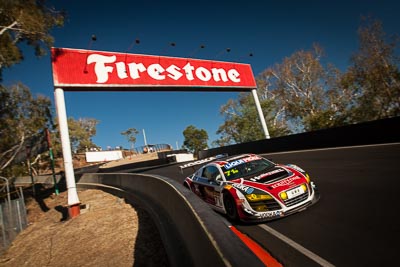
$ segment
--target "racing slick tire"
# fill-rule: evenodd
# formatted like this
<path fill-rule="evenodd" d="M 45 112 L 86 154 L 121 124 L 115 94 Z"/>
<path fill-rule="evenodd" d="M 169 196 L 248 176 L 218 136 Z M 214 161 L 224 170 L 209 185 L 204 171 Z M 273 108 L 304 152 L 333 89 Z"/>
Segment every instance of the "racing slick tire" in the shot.
<path fill-rule="evenodd" d="M 226 213 L 227 218 L 232 221 L 234 222 L 238 221 L 238 213 L 235 201 L 233 197 L 227 192 L 224 192 L 223 195 L 223 200 L 224 206 Z"/>

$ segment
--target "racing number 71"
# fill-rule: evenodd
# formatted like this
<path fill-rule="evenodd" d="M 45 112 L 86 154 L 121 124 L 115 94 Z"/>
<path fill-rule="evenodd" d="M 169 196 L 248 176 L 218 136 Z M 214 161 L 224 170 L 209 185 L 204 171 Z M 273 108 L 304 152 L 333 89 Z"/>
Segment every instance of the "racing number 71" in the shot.
<path fill-rule="evenodd" d="M 239 172 L 239 171 L 235 169 L 230 169 L 232 170 L 229 170 L 225 172 L 226 176 L 230 176 L 231 174 L 235 174 Z"/>

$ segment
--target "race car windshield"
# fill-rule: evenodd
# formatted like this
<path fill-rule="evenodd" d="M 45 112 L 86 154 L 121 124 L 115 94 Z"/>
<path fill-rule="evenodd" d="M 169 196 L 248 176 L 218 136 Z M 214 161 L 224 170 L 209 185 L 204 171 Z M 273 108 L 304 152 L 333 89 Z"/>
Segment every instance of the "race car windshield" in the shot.
<path fill-rule="evenodd" d="M 227 164 L 222 167 L 222 171 L 223 171 L 226 178 L 226 180 L 233 180 L 239 178 L 244 178 L 248 176 L 253 176 L 266 171 L 267 170 L 273 168 L 275 165 L 271 162 L 265 159 L 260 158 L 262 159 L 252 160 L 254 161 L 245 162 L 241 160 L 234 161 Z"/>

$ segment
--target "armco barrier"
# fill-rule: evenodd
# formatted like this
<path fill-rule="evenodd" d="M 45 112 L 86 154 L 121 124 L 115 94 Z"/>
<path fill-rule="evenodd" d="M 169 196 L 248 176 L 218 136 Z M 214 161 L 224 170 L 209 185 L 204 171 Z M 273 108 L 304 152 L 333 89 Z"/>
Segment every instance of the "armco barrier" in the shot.
<path fill-rule="evenodd" d="M 199 152 L 199 159 L 201 159 L 220 154 L 226 153 L 232 155 L 243 153 L 267 153 L 321 148 L 349 146 L 390 143 L 400 142 L 400 117 L 385 119 L 368 122 L 340 127 L 321 130 L 262 140 L 204 150 Z"/>
<path fill-rule="evenodd" d="M 88 173 L 82 175 L 77 183 L 77 188 L 98 188 L 118 196 L 123 197 L 129 202 L 135 205 L 140 205 L 148 211 L 158 228 L 170 262 L 171 266 L 265 266 L 250 250 L 229 228 L 227 223 L 196 196 L 177 182 L 165 177 L 154 175 L 114 173 L 103 174 L 99 173 Z"/>

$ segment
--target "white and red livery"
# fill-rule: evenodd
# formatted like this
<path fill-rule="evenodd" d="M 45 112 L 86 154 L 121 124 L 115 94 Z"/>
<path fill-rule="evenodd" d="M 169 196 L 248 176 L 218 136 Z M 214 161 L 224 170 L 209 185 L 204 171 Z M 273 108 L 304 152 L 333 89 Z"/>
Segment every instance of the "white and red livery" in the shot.
<path fill-rule="evenodd" d="M 252 222 L 259 222 L 277 219 L 302 210 L 318 201 L 319 195 L 315 185 L 310 179 L 309 175 L 303 170 L 295 165 L 289 164 L 285 165 L 277 164 L 258 155 L 254 154 L 242 154 L 235 156 L 228 157 L 226 156 L 212 157 L 198 163 L 201 164 L 207 162 L 195 172 L 184 180 L 184 185 L 197 195 L 214 209 L 226 215 L 228 219 L 233 221 Z M 195 165 L 190 163 L 185 165 L 180 166 L 182 170 Z"/>

